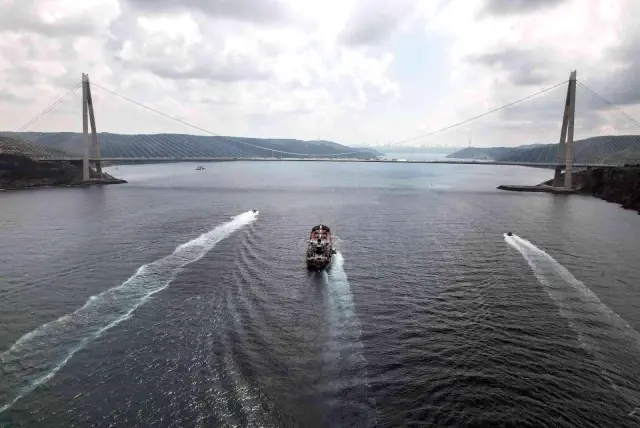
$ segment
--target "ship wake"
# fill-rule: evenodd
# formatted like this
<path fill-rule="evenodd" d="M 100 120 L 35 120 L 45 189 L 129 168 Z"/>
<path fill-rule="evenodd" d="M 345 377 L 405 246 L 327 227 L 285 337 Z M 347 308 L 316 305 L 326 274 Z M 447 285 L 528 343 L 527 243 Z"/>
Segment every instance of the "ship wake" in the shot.
<path fill-rule="evenodd" d="M 192 240 L 177 247 L 173 253 L 151 263 L 141 266 L 134 275 L 120 285 L 93 296 L 80 308 L 73 312 L 41 326 L 23 336 L 13 344 L 10 349 L 0 354 L 1 371 L 0 386 L 0 412 L 7 410 L 21 398 L 52 378 L 77 353 L 108 330 L 130 317 L 134 311 L 154 294 L 166 288 L 186 266 L 201 259 L 222 240 L 256 220 L 258 214 L 250 211 L 239 215 Z"/>
<path fill-rule="evenodd" d="M 611 356 L 608 351 L 612 347 L 623 350 L 636 358 L 640 349 L 640 334 L 626 321 L 599 299 L 597 295 L 550 255 L 527 240 L 516 235 L 510 236 L 504 235 L 506 242 L 520 252 L 529 265 L 538 281 L 559 309 L 560 313 L 567 321 L 578 337 L 579 345 L 592 355 L 600 366 L 602 375 L 617 392 L 630 404 L 632 409 L 640 403 L 640 395 L 631 368 L 619 366 L 618 359 Z"/>
<path fill-rule="evenodd" d="M 361 325 L 356 313 L 350 284 L 344 268 L 344 257 L 338 251 L 334 256 L 330 270 L 325 274 L 327 283 L 327 320 L 328 336 L 324 351 L 325 368 L 329 381 L 326 392 L 330 395 L 330 400 L 343 409 L 341 413 L 347 413 L 358 421 L 357 426 L 367 426 L 375 422 L 375 403 L 368 393 L 367 364 L 364 355 L 364 348 L 361 338 Z"/>

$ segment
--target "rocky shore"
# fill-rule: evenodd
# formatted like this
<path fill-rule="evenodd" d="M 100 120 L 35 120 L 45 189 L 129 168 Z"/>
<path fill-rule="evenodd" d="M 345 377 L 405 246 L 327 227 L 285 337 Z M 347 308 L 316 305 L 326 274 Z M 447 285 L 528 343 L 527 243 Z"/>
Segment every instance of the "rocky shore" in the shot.
<path fill-rule="evenodd" d="M 635 164 L 622 167 L 610 168 L 595 168 L 574 172 L 572 181 L 577 193 L 588 194 L 600 198 L 604 200 L 622 205 L 623 208 L 637 211 L 640 215 L 640 164 Z M 550 180 L 540 184 L 550 186 L 553 180 Z"/>
<path fill-rule="evenodd" d="M 582 177 L 582 185 L 580 188 L 580 193 L 586 193 L 610 202 L 621 204 L 623 208 L 637 211 L 640 215 L 640 164 L 635 164 L 617 168 L 600 168 L 584 171 L 579 173 Z"/>
<path fill-rule="evenodd" d="M 75 186 L 83 186 L 126 183 L 126 181 L 115 178 L 105 172 L 101 177 L 92 169 L 89 181 L 82 181 L 82 172 L 80 168 L 69 163 L 35 161 L 25 156 L 13 154 L 0 153 L 0 189 L 7 190 L 13 190 L 40 187 Z"/>

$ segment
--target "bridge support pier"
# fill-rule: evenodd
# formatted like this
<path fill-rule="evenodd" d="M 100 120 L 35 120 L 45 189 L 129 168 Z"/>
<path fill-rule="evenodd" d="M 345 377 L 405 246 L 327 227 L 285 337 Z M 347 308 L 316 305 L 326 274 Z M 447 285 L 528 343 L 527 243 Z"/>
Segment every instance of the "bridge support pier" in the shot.
<path fill-rule="evenodd" d="M 88 181 L 90 178 L 89 151 L 88 124 L 88 104 L 87 100 L 88 94 L 88 76 L 83 73 L 82 76 L 82 122 L 83 130 L 82 171 L 83 181 Z"/>
<path fill-rule="evenodd" d="M 93 153 L 91 155 L 93 159 L 99 159 L 94 162 L 96 171 L 99 176 L 98 178 L 102 179 L 103 177 L 100 159 L 100 154 L 99 143 L 96 124 L 93 101 L 92 97 L 91 88 L 88 76 L 87 77 L 87 102 L 92 138 L 92 149 Z"/>
<path fill-rule="evenodd" d="M 562 124 L 560 140 L 558 146 L 558 151 L 555 171 L 553 183 L 553 187 L 557 188 L 564 187 L 565 190 L 571 190 L 572 186 L 572 171 L 573 157 L 572 148 L 574 132 L 575 103 L 576 83 L 577 71 L 571 71 L 567 92 Z M 562 178 L 561 174 L 563 169 L 565 170 L 564 183 L 562 183 Z"/>
<path fill-rule="evenodd" d="M 83 176 L 83 181 L 87 181 L 91 179 L 90 168 L 90 157 L 94 159 L 93 163 L 96 171 L 99 176 L 98 178 L 102 179 L 103 175 L 101 166 L 99 144 L 93 103 L 89 78 L 87 74 L 83 73 L 82 76 L 83 129 L 83 160 L 82 164 Z M 89 124 L 91 133 L 92 145 L 90 148 L 89 139 Z"/>

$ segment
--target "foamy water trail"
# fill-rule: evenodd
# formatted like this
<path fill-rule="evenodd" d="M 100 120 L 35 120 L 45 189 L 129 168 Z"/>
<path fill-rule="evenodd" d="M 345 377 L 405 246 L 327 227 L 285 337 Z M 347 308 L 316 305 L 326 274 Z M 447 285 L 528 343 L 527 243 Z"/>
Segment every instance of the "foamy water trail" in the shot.
<path fill-rule="evenodd" d="M 325 350 L 325 362 L 327 371 L 330 377 L 329 389 L 335 392 L 340 392 L 343 403 L 348 405 L 350 400 L 355 401 L 365 399 L 364 403 L 358 403 L 360 408 L 369 410 L 361 413 L 361 419 L 371 422 L 375 417 L 374 407 L 375 403 L 368 398 L 367 364 L 364 355 L 364 348 L 361 338 L 361 325 L 356 313 L 351 288 L 344 267 L 344 256 L 339 252 L 333 256 L 331 268 L 326 276 L 327 282 L 328 320 L 328 338 Z M 345 391 L 354 392 L 354 400 L 344 395 Z M 361 422 L 360 426 L 368 425 L 368 422 Z"/>
<path fill-rule="evenodd" d="M 596 294 L 582 282 L 576 278 L 563 266 L 547 253 L 533 244 L 529 241 L 515 235 L 510 237 L 505 235 L 505 240 L 520 252 L 533 270 L 534 274 L 547 291 L 551 298 L 564 310 L 562 314 L 576 321 L 589 321 L 590 316 L 597 315 L 599 319 L 614 328 L 640 351 L 640 334 L 623 319 L 599 299 Z"/>
<path fill-rule="evenodd" d="M 361 333 L 360 323 L 355 313 L 353 298 L 350 285 L 344 267 L 344 257 L 338 252 L 334 257 L 331 268 L 327 275 L 329 312 L 328 311 L 329 342 L 330 359 L 335 362 L 345 360 L 356 366 L 364 364 L 363 347 L 360 337 Z"/>
<path fill-rule="evenodd" d="M 50 379 L 80 350 L 111 328 L 130 317 L 132 313 L 152 295 L 166 288 L 186 266 L 201 259 L 219 242 L 245 226 L 256 220 L 258 213 L 246 212 L 219 226 L 180 246 L 171 254 L 139 268 L 135 274 L 122 284 L 89 298 L 85 305 L 73 312 L 41 326 L 18 339 L 10 349 L 0 354 L 0 367 L 2 375 L 0 379 L 0 412 L 7 410 L 19 399 Z"/>
<path fill-rule="evenodd" d="M 234 409 L 242 415 L 243 425 L 251 428 L 258 427 L 263 428 L 277 426 L 271 419 L 269 414 L 261 405 L 261 398 L 259 393 L 251 384 L 243 374 L 234 358 L 233 346 L 235 342 L 229 333 L 229 328 L 223 328 L 222 333 L 224 345 L 223 368 L 223 375 L 226 381 L 230 382 L 232 386 L 231 390 L 224 391 L 223 394 L 226 409 Z M 233 298 L 238 296 L 227 295 L 226 302 L 231 324 L 230 329 L 238 332 L 246 328 L 241 317 Z M 239 421 L 230 413 L 226 426 L 234 427 L 238 426 Z"/>
<path fill-rule="evenodd" d="M 602 372 L 603 376 L 607 379 L 614 389 L 631 402 L 637 405 L 640 395 L 635 389 L 619 386 L 620 377 L 625 378 L 627 374 L 624 369 L 616 368 L 617 362 L 611 358 L 607 351 L 607 342 L 612 339 L 624 345 L 627 349 L 637 356 L 640 346 L 640 334 L 633 327 L 599 299 L 597 295 L 582 282 L 576 278 L 563 266 L 547 253 L 529 241 L 515 235 L 511 236 L 504 235 L 506 242 L 519 251 L 528 263 L 539 282 L 558 306 L 562 315 L 568 320 L 571 328 L 577 333 L 580 345 L 593 355 L 600 362 L 608 365 Z M 613 374 L 609 370 L 614 370 L 617 377 L 617 383 L 612 380 Z"/>

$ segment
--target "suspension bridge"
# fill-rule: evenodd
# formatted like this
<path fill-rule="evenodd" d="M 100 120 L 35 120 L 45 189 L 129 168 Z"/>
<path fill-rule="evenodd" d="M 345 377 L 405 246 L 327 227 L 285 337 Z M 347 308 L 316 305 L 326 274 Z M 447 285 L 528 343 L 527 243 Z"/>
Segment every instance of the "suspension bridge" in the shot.
<path fill-rule="evenodd" d="M 494 115 L 559 88 L 566 87 L 559 142 L 554 145 L 539 145 L 526 150 L 527 157 L 517 156 L 513 159 L 458 159 L 414 160 L 383 159 L 367 149 L 328 152 L 319 145 L 300 144 L 308 151 L 304 152 L 277 149 L 277 145 L 269 147 L 259 144 L 256 139 L 223 136 L 152 108 L 100 85 L 90 82 L 88 75 L 83 74 L 81 82 L 14 133 L 5 132 L 0 144 L 0 153 L 20 153 L 39 161 L 66 162 L 82 165 L 83 180 L 89 180 L 92 174 L 102 175 L 102 163 L 176 162 L 193 161 L 199 162 L 248 161 L 305 161 L 378 163 L 382 162 L 483 165 L 487 166 L 508 165 L 555 168 L 553 187 L 571 189 L 573 168 L 621 166 L 622 160 L 605 156 L 609 153 L 627 152 L 637 150 L 640 156 L 640 136 L 628 134 L 640 128 L 640 123 L 577 80 L 577 73 L 572 71 L 568 80 L 481 114 L 413 138 L 397 141 L 396 145 L 410 143 L 465 126 L 482 118 Z M 116 134 L 98 133 L 93 88 L 105 95 L 111 96 L 168 120 L 181 124 L 200 134 L 156 134 L 120 135 L 118 139 L 112 137 Z M 582 141 L 580 147 L 574 147 L 576 107 L 576 90 L 579 86 L 587 94 L 609 105 L 608 111 L 623 119 L 625 125 L 617 128 L 619 135 L 611 135 L 612 127 L 608 124 L 592 130 L 587 136 L 607 135 L 611 138 L 590 145 Z M 79 90 L 82 94 L 82 133 L 56 133 L 57 138 L 43 138 L 47 133 L 29 132 L 35 123 L 52 112 Z M 629 138 L 622 140 L 616 137 L 621 135 Z"/>

